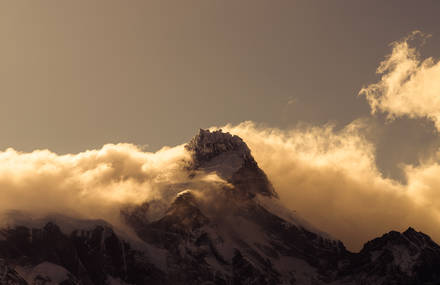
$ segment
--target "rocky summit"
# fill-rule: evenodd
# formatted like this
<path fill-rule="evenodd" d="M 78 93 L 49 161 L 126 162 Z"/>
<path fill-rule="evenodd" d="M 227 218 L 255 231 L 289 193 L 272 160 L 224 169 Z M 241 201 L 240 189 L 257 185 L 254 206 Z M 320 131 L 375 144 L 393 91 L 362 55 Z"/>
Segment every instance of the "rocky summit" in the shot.
<path fill-rule="evenodd" d="M 236 190 L 245 196 L 253 197 L 257 194 L 268 196 L 276 196 L 276 193 L 264 172 L 258 166 L 245 142 L 238 136 L 225 133 L 220 130 L 211 132 L 207 130 L 200 129 L 199 133 L 184 147 L 192 154 L 193 160 L 192 168 L 208 172 L 216 172 L 220 177 L 233 184 Z"/>
<path fill-rule="evenodd" d="M 169 186 L 177 191 L 161 215 L 149 215 L 157 201 L 140 201 L 139 205 L 134 205 L 121 209 L 121 217 L 127 229 L 122 231 L 105 222 L 76 221 L 74 229 L 62 230 L 62 225 L 72 217 L 49 217 L 42 227 L 16 223 L 0 230 L 0 284 L 237 284 L 419 284 L 440 284 L 440 247 L 426 235 L 411 228 L 402 233 L 393 231 L 366 243 L 359 253 L 350 252 L 344 247 L 343 243 L 308 225 L 293 212 L 280 205 L 276 192 L 265 173 L 258 165 L 245 142 L 241 138 L 221 131 L 201 130 L 185 147 L 192 159 L 184 170 L 187 174 L 187 182 Z M 199 175 L 216 174 L 221 181 L 204 182 L 203 187 L 196 187 Z"/>

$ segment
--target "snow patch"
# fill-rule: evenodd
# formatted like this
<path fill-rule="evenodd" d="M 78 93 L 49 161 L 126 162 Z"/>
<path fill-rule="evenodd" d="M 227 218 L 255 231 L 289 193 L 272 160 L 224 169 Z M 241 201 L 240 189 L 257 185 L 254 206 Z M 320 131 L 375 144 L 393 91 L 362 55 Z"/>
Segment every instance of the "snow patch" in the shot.
<path fill-rule="evenodd" d="M 257 195 L 256 200 L 261 206 L 270 212 L 285 220 L 285 221 L 298 227 L 304 228 L 308 231 L 315 233 L 328 240 L 337 241 L 334 237 L 327 233 L 319 230 L 297 214 L 297 213 L 285 207 L 278 199 L 261 195 Z"/>
<path fill-rule="evenodd" d="M 226 180 L 230 180 L 232 178 L 233 174 L 237 172 L 243 165 L 244 161 L 243 154 L 237 151 L 232 151 L 230 152 L 223 153 L 217 156 L 206 162 L 202 163 L 200 169 L 208 173 L 211 172 L 215 172 L 222 178 Z"/>
<path fill-rule="evenodd" d="M 27 272 L 24 270 L 21 272 L 25 274 L 24 279 L 30 284 L 39 284 L 38 281 L 43 282 L 47 285 L 53 285 L 58 284 L 71 278 L 72 274 L 63 267 L 49 262 L 43 262 L 33 268 Z"/>

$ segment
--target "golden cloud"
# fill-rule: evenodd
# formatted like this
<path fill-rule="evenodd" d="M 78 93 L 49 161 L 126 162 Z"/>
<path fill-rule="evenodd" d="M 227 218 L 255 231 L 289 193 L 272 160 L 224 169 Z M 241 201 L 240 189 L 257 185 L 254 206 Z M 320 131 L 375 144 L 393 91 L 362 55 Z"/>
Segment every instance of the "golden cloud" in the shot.
<path fill-rule="evenodd" d="M 435 157 L 418 166 L 408 165 L 404 167 L 408 183 L 404 184 L 382 176 L 375 163 L 375 146 L 361 134 L 366 126 L 362 120 L 356 120 L 338 132 L 332 125 L 300 127 L 289 130 L 261 127 L 251 122 L 245 122 L 238 125 L 226 125 L 223 129 L 239 136 L 248 144 L 257 162 L 268 175 L 280 197 L 281 202 L 320 229 L 344 241 L 349 248 L 357 249 L 367 240 L 393 229 L 402 230 L 409 226 L 415 227 L 433 236 L 436 240 L 440 240 L 440 196 L 436 190 L 440 182 L 440 165 Z M 76 154 L 61 155 L 45 150 L 24 153 L 9 149 L 0 153 L 0 209 L 14 209 L 29 212 L 35 215 L 58 213 L 81 218 L 103 219 L 120 226 L 120 211 L 122 207 L 147 201 L 163 201 L 156 209 L 164 211 L 177 193 L 188 188 L 207 194 L 211 188 L 224 187 L 226 182 L 212 173 L 199 174 L 188 187 L 187 163 L 192 159 L 182 145 L 170 148 L 164 148 L 155 153 L 145 152 L 132 144 L 110 144 L 96 150 L 91 150 Z M 210 201 L 210 195 L 202 195 Z"/>
<path fill-rule="evenodd" d="M 162 189 L 164 185 L 175 183 L 187 178 L 182 174 L 183 165 L 190 157 L 182 146 L 171 148 L 165 148 L 155 153 L 144 152 L 136 146 L 129 144 L 108 144 L 97 150 L 92 150 L 76 154 L 58 155 L 47 150 L 39 150 L 28 153 L 23 153 L 10 149 L 0 152 L 0 209 L 5 210 L 11 209 L 25 211 L 35 215 L 43 215 L 49 213 L 61 213 L 81 218 L 101 218 L 113 223 L 119 223 L 119 211 L 122 206 L 128 204 L 138 204 L 143 202 L 147 199 L 164 199 Z"/>
<path fill-rule="evenodd" d="M 229 125 L 222 128 L 243 138 L 247 143 L 260 166 L 268 175 L 280 197 L 281 202 L 289 208 L 296 211 L 303 217 L 319 228 L 342 240 L 350 249 L 359 249 L 362 244 L 368 240 L 391 230 L 404 230 L 410 225 L 431 235 L 438 241 L 440 240 L 440 194 L 437 190 L 440 183 L 440 165 L 431 160 L 418 166 L 406 165 L 404 170 L 408 180 L 407 184 L 383 177 L 375 163 L 375 147 L 362 136 L 363 122 L 358 120 L 350 124 L 340 131 L 335 131 L 334 126 L 296 128 L 291 130 L 259 127 L 250 121 L 235 126 Z"/>
<path fill-rule="evenodd" d="M 428 36 L 418 31 L 415 31 L 400 41 L 392 43 L 392 52 L 380 64 L 376 72 L 382 75 L 381 80 L 362 89 L 359 94 L 365 95 L 367 100 L 371 107 L 373 113 L 380 111 L 388 114 L 388 118 L 391 119 L 402 116 L 407 116 L 411 118 L 426 118 L 434 122 L 437 130 L 440 130 L 440 61 L 435 61 L 432 57 L 422 60 L 416 48 L 410 47 L 410 42 L 418 39 L 424 41 Z"/>

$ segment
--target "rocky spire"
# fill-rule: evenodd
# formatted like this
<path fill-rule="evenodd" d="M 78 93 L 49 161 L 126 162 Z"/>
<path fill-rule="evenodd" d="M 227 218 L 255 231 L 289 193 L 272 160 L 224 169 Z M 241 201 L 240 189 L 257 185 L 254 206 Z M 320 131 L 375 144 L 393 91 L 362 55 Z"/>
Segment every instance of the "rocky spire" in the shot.
<path fill-rule="evenodd" d="M 199 133 L 185 146 L 186 150 L 192 153 L 193 161 L 193 168 L 209 172 L 216 172 L 219 176 L 235 186 L 239 193 L 247 197 L 253 197 L 257 194 L 268 196 L 277 196 L 264 171 L 259 168 L 257 163 L 254 159 L 249 148 L 243 140 L 237 136 L 221 130 L 212 131 L 200 129 Z"/>
<path fill-rule="evenodd" d="M 235 135 L 231 135 L 229 132 L 224 132 L 220 129 L 216 131 L 212 131 L 200 129 L 199 132 L 185 147 L 188 151 L 193 152 L 193 155 L 196 162 L 201 163 L 209 160 L 218 155 L 229 152 L 235 152 L 239 154 L 243 159 L 253 160 L 248 147 L 244 141 L 239 137 Z"/>

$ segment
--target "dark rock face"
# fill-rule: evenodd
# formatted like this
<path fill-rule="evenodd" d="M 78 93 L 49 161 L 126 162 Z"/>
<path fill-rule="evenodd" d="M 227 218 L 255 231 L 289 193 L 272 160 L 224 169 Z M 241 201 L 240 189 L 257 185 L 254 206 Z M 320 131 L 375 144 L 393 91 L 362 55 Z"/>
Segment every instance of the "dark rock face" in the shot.
<path fill-rule="evenodd" d="M 234 135 L 234 136 L 228 133 L 224 133 L 220 130 L 211 132 L 207 130 L 200 129 L 199 133 L 184 147 L 189 151 L 194 153 L 194 160 L 199 163 L 210 160 L 216 156 L 224 153 L 231 152 L 237 152 L 241 155 L 244 160 L 253 160 L 253 159 L 250 153 L 250 150 L 244 142 L 240 137 Z"/>
<path fill-rule="evenodd" d="M 155 266 L 144 252 L 133 249 L 110 229 L 99 226 L 91 230 L 75 231 L 69 236 L 62 233 L 56 225 L 49 223 L 42 229 L 30 229 L 23 227 L 5 229 L 1 232 L 5 238 L 0 244 L 0 278 L 1 284 L 54 284 L 46 274 L 35 275 L 30 282 L 14 270 L 14 266 L 35 268 L 44 263 L 48 263 L 62 267 L 66 272 L 67 278 L 58 284 L 253 284 L 440 284 L 440 247 L 424 234 L 410 229 L 403 233 L 391 232 L 366 244 L 360 253 L 355 254 L 347 251 L 341 242 L 326 239 L 314 233 L 292 225 L 286 226 L 283 220 L 258 206 L 241 212 L 246 217 L 258 217 L 264 230 L 264 235 L 272 239 L 266 244 L 252 243 L 238 237 L 234 244 L 233 254 L 229 257 L 224 254 L 222 247 L 225 241 L 220 236 L 212 233 L 212 228 L 208 228 L 209 220 L 204 218 L 202 223 L 187 224 L 188 217 L 178 219 L 181 210 L 174 209 L 162 220 L 150 224 L 149 229 L 138 233 L 147 241 L 167 251 L 167 271 L 162 270 Z M 287 261 L 287 271 L 280 270 L 279 262 Z M 304 265 L 312 269 L 305 276 L 301 269 Z M 300 261 L 303 263 L 289 263 L 288 259 Z M 194 217 L 198 221 L 201 213 L 197 213 Z M 156 234 L 156 238 L 149 236 L 151 232 Z M 183 212 L 189 210 L 185 204 Z"/>
<path fill-rule="evenodd" d="M 251 198 L 258 194 L 266 196 L 277 196 L 277 195 L 266 175 L 259 167 L 257 163 L 252 156 L 250 150 L 244 141 L 239 137 L 228 133 L 224 133 L 220 130 L 211 132 L 207 130 L 200 129 L 199 133 L 184 147 L 193 154 L 194 169 L 202 169 L 210 171 L 215 170 L 218 175 L 234 185 L 238 193 L 245 197 Z"/>
<path fill-rule="evenodd" d="M 277 196 L 265 174 L 258 166 L 245 143 L 239 138 L 220 131 L 212 132 L 202 130 L 186 147 L 193 157 L 193 163 L 188 172 L 189 182 L 192 178 L 191 172 L 215 173 L 233 187 L 216 187 L 207 199 L 203 192 L 187 189 L 176 195 L 163 215 L 156 219 L 150 219 L 151 202 L 146 201 L 138 206 L 131 206 L 121 210 L 121 216 L 136 237 L 137 242 L 119 237 L 110 226 L 99 225 L 63 232 L 57 224 L 50 222 L 41 227 L 19 226 L 0 229 L 0 284 L 85 284 L 89 285 L 114 284 L 265 284 L 334 284 L 440 284 L 440 247 L 426 235 L 411 228 L 402 233 L 393 231 L 366 243 L 359 253 L 348 252 L 342 243 L 312 229 L 291 217 L 276 211 L 279 204 L 265 204 L 276 202 Z"/>
<path fill-rule="evenodd" d="M 280 283 L 279 277 L 277 272 L 272 270 L 268 268 L 262 272 L 253 266 L 251 261 L 246 258 L 242 255 L 240 251 L 236 251 L 232 261 L 233 272 L 233 276 L 232 280 L 233 284 L 276 284 Z"/>
<path fill-rule="evenodd" d="M 22 285 L 24 285 L 28 283 L 14 270 L 10 267 L 4 259 L 0 259 L 0 284 Z"/>
<path fill-rule="evenodd" d="M 382 284 L 440 284 L 440 246 L 433 242 L 430 237 L 420 232 L 415 231 L 413 228 L 410 228 L 402 233 L 392 231 L 366 243 L 359 254 L 353 255 L 350 266 L 341 272 L 342 279 L 347 280 L 353 280 L 367 284 L 377 283 Z"/>
<path fill-rule="evenodd" d="M 238 209 L 235 204 L 229 205 L 233 220 L 240 221 L 244 228 L 242 233 L 236 229 L 226 229 L 221 225 L 205 216 L 198 207 L 196 198 L 189 192 L 185 192 L 177 197 L 167 213 L 162 219 L 136 229 L 138 236 L 146 242 L 167 250 L 170 254 L 168 261 L 170 275 L 174 278 L 170 284 L 203 284 L 208 281 L 214 284 L 281 284 L 293 279 L 293 272 L 287 278 L 280 273 L 275 262 L 279 262 L 283 259 L 303 260 L 325 274 L 318 278 L 325 278 L 327 271 L 336 271 L 336 261 L 346 258 L 349 254 L 341 242 L 326 239 L 305 229 L 291 224 L 279 217 L 271 213 L 254 201 L 241 202 Z M 251 239 L 247 238 L 246 234 L 253 235 Z M 231 251 L 227 253 L 227 247 L 231 247 Z"/>
<path fill-rule="evenodd" d="M 128 243 L 119 239 L 111 229 L 99 226 L 90 230 L 80 230 L 72 232 L 69 236 L 61 232 L 58 226 L 52 223 L 48 223 L 41 229 L 23 227 L 19 226 L 1 230 L 4 239 L 0 241 L 0 255 L 11 264 L 32 268 L 44 262 L 58 265 L 63 267 L 72 275 L 62 284 L 107 284 L 109 275 L 135 284 L 145 284 L 149 282 L 157 283 L 162 280 L 162 273 L 156 268 L 145 260 L 143 253 L 131 249 Z M 44 284 L 43 276 L 40 283 Z"/>

